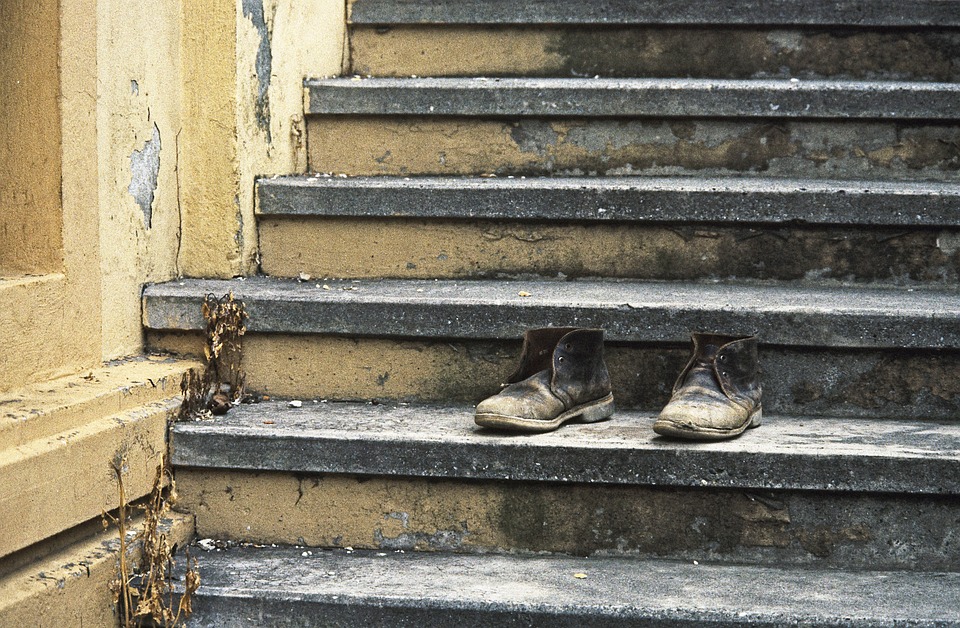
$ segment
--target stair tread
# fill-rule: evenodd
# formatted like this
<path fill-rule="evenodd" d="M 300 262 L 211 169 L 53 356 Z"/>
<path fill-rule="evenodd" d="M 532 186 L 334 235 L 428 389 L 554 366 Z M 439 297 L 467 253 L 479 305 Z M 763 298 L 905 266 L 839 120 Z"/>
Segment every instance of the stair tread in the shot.
<path fill-rule="evenodd" d="M 952 289 L 796 285 L 779 283 L 758 284 L 655 282 L 601 280 L 552 281 L 548 280 L 404 280 L 302 281 L 258 276 L 234 280 L 187 279 L 148 286 L 144 293 L 144 324 L 148 329 L 205 330 L 199 304 L 206 294 L 233 294 L 245 303 L 249 317 L 248 330 L 258 332 L 477 339 L 517 339 L 527 328 L 554 325 L 603 327 L 608 341 L 687 342 L 690 330 L 709 330 L 725 333 L 756 333 L 766 345 L 877 348 L 960 348 L 960 295 Z"/>
<path fill-rule="evenodd" d="M 638 221 L 674 221 L 688 223 L 779 223 L 923 226 L 960 226 L 960 184 L 929 182 L 901 182 L 725 177 L 436 177 L 334 177 L 327 175 L 300 175 L 261 179 L 258 183 L 258 214 L 270 216 L 328 216 Z"/>
<path fill-rule="evenodd" d="M 615 24 L 820 25 L 879 26 L 955 26 L 960 24 L 960 16 L 950 0 L 913 0 L 907 12 L 898 0 L 874 0 L 868 3 L 856 0 L 749 0 L 736 3 L 703 2 L 699 0 L 605 0 L 590 2 L 547 0 L 527 0 L 520 2 L 495 0 L 352 0 L 350 22 L 355 25 L 422 24 Z"/>
<path fill-rule="evenodd" d="M 888 420 L 778 417 L 734 440 L 709 443 L 679 441 L 660 437 L 651 432 L 654 414 L 619 410 L 609 421 L 593 424 L 569 424 L 554 432 L 535 436 L 522 436 L 479 428 L 473 422 L 473 409 L 466 406 L 307 402 L 297 409 L 283 400 L 240 406 L 216 420 L 176 424 L 173 434 L 175 466 L 248 469 L 311 473 L 329 473 L 526 481 L 583 482 L 677 486 L 960 494 L 960 423 L 892 419 Z"/>
<path fill-rule="evenodd" d="M 960 118 L 960 84 L 937 82 L 757 79 L 543 78 L 347 78 L 305 80 L 307 114 L 455 116 L 622 117 L 715 117 L 906 119 L 948 120 Z"/>
<path fill-rule="evenodd" d="M 818 625 L 871 626 L 896 624 L 958 626 L 957 609 L 960 605 L 960 573 L 813 570 L 615 558 L 579 558 L 559 556 L 467 555 L 428 553 L 394 553 L 336 550 L 306 552 L 298 548 L 235 547 L 222 552 L 208 552 L 199 558 L 204 582 L 195 597 L 192 625 L 242 625 L 243 620 L 276 621 L 299 625 L 369 625 L 367 621 L 418 620 L 417 625 L 448 625 L 465 620 L 471 625 L 504 625 L 500 622 L 523 619 L 524 625 L 631 625 L 644 620 L 670 625 L 704 623 L 786 625 L 814 623 Z"/>

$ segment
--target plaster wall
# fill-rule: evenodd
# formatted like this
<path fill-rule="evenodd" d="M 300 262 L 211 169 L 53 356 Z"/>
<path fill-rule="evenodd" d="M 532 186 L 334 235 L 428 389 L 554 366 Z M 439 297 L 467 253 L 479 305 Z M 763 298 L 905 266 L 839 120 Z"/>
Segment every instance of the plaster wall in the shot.
<path fill-rule="evenodd" d="M 60 193 L 60 132 L 58 52 L 59 18 L 57 0 L 6 0 L 0 4 L 0 15 L 5 31 L 0 41 L 0 83 L 3 87 L 3 96 L 0 100 L 0 277 L 58 271 L 62 264 Z"/>
<path fill-rule="evenodd" d="M 258 177 L 306 170 L 305 131 L 303 124 L 303 77 L 339 75 L 344 64 L 345 6 L 342 0 L 239 0 L 235 3 L 183 0 L 181 13 L 183 129 L 180 142 L 182 233 L 179 269 L 184 276 L 227 277 L 256 272 L 258 263 L 256 227 L 254 217 L 254 180 Z"/>
<path fill-rule="evenodd" d="M 28 86 L 45 94 L 44 99 L 21 101 L 17 89 L 11 89 L 11 113 L 20 119 L 3 122 L 3 144 L 24 152 L 5 155 L 2 174 L 17 173 L 20 193 L 44 202 L 31 205 L 26 213 L 1 212 L 25 229 L 5 234 L 2 248 L 10 249 L 18 261 L 31 260 L 36 263 L 15 265 L 17 272 L 0 280 L 0 363 L 4 376 L 0 382 L 0 392 L 99 364 L 101 354 L 98 187 L 97 134 L 97 74 L 95 0 L 63 0 L 37 3 L 3 2 L 2 9 L 7 24 L 16 32 L 20 21 L 31 23 L 31 37 L 9 47 L 1 47 L 0 66 L 23 66 L 27 59 L 42 59 Z M 30 169 L 37 164 L 42 165 L 42 174 Z"/>
<path fill-rule="evenodd" d="M 178 172 L 178 139 L 181 134 L 180 97 L 180 28 L 178 3 L 158 3 L 145 0 L 99 0 L 97 7 L 99 27 L 97 41 L 98 60 L 98 158 L 101 166 L 99 195 L 101 259 L 103 290 L 102 350 L 104 360 L 135 353 L 141 350 L 139 289 L 144 282 L 166 281 L 176 276 L 179 223 Z"/>
<path fill-rule="evenodd" d="M 254 214 L 254 183 L 257 176 L 298 172 L 306 170 L 302 78 L 339 74 L 344 59 L 344 6 L 342 0 L 241 0 L 231 1 L 187 0 L 177 3 L 98 1 L 99 103 L 98 107 L 101 233 L 104 314 L 102 324 L 104 360 L 141 351 L 140 287 L 143 283 L 169 280 L 177 276 L 228 277 L 256 272 L 258 265 L 257 229 Z"/>

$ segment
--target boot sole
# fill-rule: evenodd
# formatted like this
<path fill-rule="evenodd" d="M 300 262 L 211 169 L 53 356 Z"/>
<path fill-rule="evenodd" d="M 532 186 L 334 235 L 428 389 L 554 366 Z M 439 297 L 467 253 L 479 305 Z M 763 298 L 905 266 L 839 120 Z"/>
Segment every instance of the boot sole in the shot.
<path fill-rule="evenodd" d="M 659 435 L 690 440 L 713 441 L 728 439 L 738 436 L 743 433 L 746 429 L 759 427 L 762 422 L 762 407 L 758 406 L 749 416 L 747 421 L 741 426 L 726 430 L 719 429 L 701 428 L 692 429 L 688 426 L 666 420 L 659 419 L 654 423 L 653 430 Z"/>
<path fill-rule="evenodd" d="M 601 399 L 582 404 L 566 411 L 551 420 L 538 420 L 498 414 L 475 414 L 475 420 L 476 424 L 483 427 L 532 433 L 540 433 L 552 431 L 556 429 L 566 422 L 579 418 L 579 422 L 590 423 L 601 421 L 610 417 L 614 412 L 613 394 L 611 393 Z"/>

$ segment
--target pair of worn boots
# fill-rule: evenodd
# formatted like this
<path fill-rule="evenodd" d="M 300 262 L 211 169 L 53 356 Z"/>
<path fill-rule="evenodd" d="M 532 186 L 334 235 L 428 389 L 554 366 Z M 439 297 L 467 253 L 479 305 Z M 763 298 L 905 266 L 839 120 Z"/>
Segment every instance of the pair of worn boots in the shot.
<path fill-rule="evenodd" d="M 568 421 L 596 422 L 610 417 L 615 412 L 609 374 L 603 357 L 603 330 L 560 327 L 535 329 L 526 332 L 519 366 L 503 386 L 501 392 L 477 404 L 475 422 L 485 427 L 536 433 L 551 431 Z M 699 440 L 720 440 L 734 437 L 761 423 L 761 388 L 758 376 L 757 342 L 755 337 L 696 333 L 692 335 L 694 353 L 674 385 L 672 397 L 653 425 L 654 432 L 666 436 Z"/>

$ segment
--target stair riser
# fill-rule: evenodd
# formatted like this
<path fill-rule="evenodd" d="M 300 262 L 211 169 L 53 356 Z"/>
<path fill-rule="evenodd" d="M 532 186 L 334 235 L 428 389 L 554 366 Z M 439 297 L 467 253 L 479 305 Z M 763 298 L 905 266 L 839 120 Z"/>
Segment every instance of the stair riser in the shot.
<path fill-rule="evenodd" d="M 741 563 L 883 569 L 956 570 L 960 565 L 953 544 L 960 506 L 955 498 L 932 496 L 874 495 L 784 491 L 757 493 L 729 490 L 673 489 L 652 487 L 439 480 L 178 469 L 179 506 L 197 514 L 197 534 L 212 538 L 321 547 L 352 547 L 358 549 L 478 552 L 491 551 L 545 551 L 579 555 L 608 554 Z"/>
<path fill-rule="evenodd" d="M 557 76 L 750 78 L 778 77 L 956 81 L 960 78 L 960 34 L 955 30 L 897 30 L 766 28 L 739 27 L 589 26 L 408 26 L 385 27 L 355 26 L 350 29 L 351 68 L 354 74 L 388 77 L 427 76 Z"/>
<path fill-rule="evenodd" d="M 423 340 L 355 339 L 316 335 L 254 334 L 245 335 L 244 348 L 248 388 L 274 396 L 304 399 L 369 399 L 456 403 L 474 403 L 498 391 L 498 386 L 515 368 L 520 349 L 520 342 Z M 960 413 L 960 353 L 948 351 L 837 350 L 763 347 L 760 352 L 765 413 L 818 416 L 882 417 L 955 419 Z M 690 355 L 687 346 L 608 343 L 605 351 L 618 406 L 657 411 L 668 401 L 672 385 Z M 152 348 L 195 354 L 203 349 L 199 334 L 151 331 L 147 341 Z"/>
<path fill-rule="evenodd" d="M 956 181 L 960 162 L 960 127 L 919 123 L 756 120 L 746 121 L 694 119 L 673 120 L 543 119 L 492 120 L 475 118 L 330 116 L 312 116 L 308 123 L 309 168 L 314 171 L 344 173 L 350 175 L 560 175 L 564 174 L 725 176 L 754 174 L 822 178 Z"/>
<path fill-rule="evenodd" d="M 790 280 L 821 278 L 860 281 L 956 283 L 960 270 L 960 230 L 906 230 L 902 228 L 779 228 L 759 225 L 739 227 L 553 222 L 324 218 L 291 217 L 287 218 L 261 217 L 259 223 L 262 270 L 271 276 L 296 277 L 302 272 L 317 277 L 364 278 L 491 278 L 527 275 L 581 277 L 595 276 L 669 280 L 735 278 Z"/>

